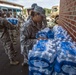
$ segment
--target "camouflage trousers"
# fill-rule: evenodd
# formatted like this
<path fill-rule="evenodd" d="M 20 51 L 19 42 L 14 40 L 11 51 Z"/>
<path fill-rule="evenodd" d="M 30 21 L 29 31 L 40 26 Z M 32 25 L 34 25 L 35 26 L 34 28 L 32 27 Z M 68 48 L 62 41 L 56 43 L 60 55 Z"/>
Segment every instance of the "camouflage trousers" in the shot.
<path fill-rule="evenodd" d="M 28 39 L 24 45 L 21 45 L 21 53 L 24 57 L 24 61 L 22 62 L 26 63 L 28 60 L 28 54 L 30 49 L 31 51 L 33 46 L 36 42 L 36 39 L 29 39 L 29 41 Z"/>
<path fill-rule="evenodd" d="M 14 59 L 14 54 L 15 50 L 14 52 L 13 42 L 12 44 L 11 40 L 6 41 L 5 38 L 1 38 L 1 41 L 5 50 L 5 52 L 8 56 L 10 61 Z"/>
<path fill-rule="evenodd" d="M 14 45 L 16 45 L 17 41 L 18 31 L 16 30 L 9 30 L 10 37 L 12 42 L 13 42 Z"/>

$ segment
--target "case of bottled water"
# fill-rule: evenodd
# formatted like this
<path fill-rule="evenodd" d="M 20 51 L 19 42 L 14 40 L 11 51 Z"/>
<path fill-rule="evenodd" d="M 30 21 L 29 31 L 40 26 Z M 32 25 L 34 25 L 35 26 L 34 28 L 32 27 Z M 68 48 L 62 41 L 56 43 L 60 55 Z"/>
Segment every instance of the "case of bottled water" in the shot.
<path fill-rule="evenodd" d="M 41 37 L 50 39 L 54 39 L 54 34 L 53 30 L 49 28 L 46 28 L 40 31 L 36 34 L 36 38 L 40 38 Z"/>
<path fill-rule="evenodd" d="M 61 48 L 59 48 L 60 50 L 60 52 L 57 57 L 55 66 L 54 67 L 56 68 L 54 68 L 57 73 L 61 73 L 62 71 L 62 74 L 69 75 L 75 75 L 76 73 L 76 48 L 74 44 L 70 42 L 61 42 Z M 68 70 L 68 71 L 67 72 L 67 70 Z"/>
<path fill-rule="evenodd" d="M 6 18 L 8 21 L 9 22 L 14 25 L 18 25 L 18 19 L 16 18 Z"/>
<path fill-rule="evenodd" d="M 56 57 L 56 50 L 52 48 L 54 47 L 52 46 L 56 46 L 55 45 L 54 43 L 53 45 L 50 39 L 48 40 L 39 40 L 34 46 L 32 50 L 33 51 L 30 51 L 28 56 L 29 64 L 29 68 L 31 68 L 30 71 L 30 75 L 32 71 L 33 70 L 37 71 L 39 71 L 39 73 L 44 73 L 46 75 L 50 75 L 53 69 L 54 63 L 54 61 Z M 37 73 L 34 73 L 34 71 L 33 72 L 33 75 Z"/>
<path fill-rule="evenodd" d="M 53 27 L 54 28 L 50 30 L 49 28 L 46 28 L 40 31 L 36 34 L 36 38 L 38 38 L 43 37 L 48 39 L 42 39 L 38 40 L 34 46 L 33 47 L 31 51 L 30 50 L 28 55 L 29 71 L 29 75 L 76 75 L 76 41 L 75 43 L 67 32 L 68 31 L 64 30 L 61 26 L 57 26 L 57 25 Z M 51 39 L 52 34 L 51 36 L 52 33 L 53 32 L 54 37 L 55 38 Z M 68 72 L 67 70 L 68 68 Z"/>

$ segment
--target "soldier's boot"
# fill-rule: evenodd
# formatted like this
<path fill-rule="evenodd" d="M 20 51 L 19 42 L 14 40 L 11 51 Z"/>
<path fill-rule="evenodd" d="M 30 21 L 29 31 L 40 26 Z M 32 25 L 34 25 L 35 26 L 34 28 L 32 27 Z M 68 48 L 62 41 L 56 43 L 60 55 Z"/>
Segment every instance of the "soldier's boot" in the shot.
<path fill-rule="evenodd" d="M 23 62 L 22 65 L 23 66 L 29 65 L 28 64 Z"/>
<path fill-rule="evenodd" d="M 26 59 L 24 59 L 24 63 L 23 61 L 22 66 L 24 66 L 28 65 L 28 60 Z"/>
<path fill-rule="evenodd" d="M 11 60 L 10 63 L 10 65 L 18 65 L 19 63 L 19 61 L 17 61 Z"/>

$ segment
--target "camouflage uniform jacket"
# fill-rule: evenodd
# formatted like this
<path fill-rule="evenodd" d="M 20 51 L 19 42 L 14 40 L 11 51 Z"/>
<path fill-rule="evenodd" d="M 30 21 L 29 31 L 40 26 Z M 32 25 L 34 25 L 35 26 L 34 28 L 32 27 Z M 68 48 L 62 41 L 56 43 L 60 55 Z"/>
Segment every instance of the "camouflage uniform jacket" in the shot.
<path fill-rule="evenodd" d="M 12 30 L 16 28 L 17 27 L 11 24 L 5 18 L 2 18 L 0 17 L 0 28 L 3 31 L 1 32 L 2 34 L 1 34 L 1 37 L 0 37 L 1 39 L 5 39 L 6 41 L 10 40 L 10 38 L 9 38 L 9 31 L 8 30 L 11 29 Z M 4 34 L 3 34 L 4 33 Z M 2 35 L 3 35 L 3 36 Z"/>
<path fill-rule="evenodd" d="M 31 18 L 25 22 L 21 29 L 20 37 L 21 47 L 21 54 L 25 54 L 27 55 L 28 53 L 28 50 L 31 50 L 34 43 L 35 43 L 36 39 L 35 38 L 36 34 L 39 30 L 40 29 L 36 27 L 38 26 L 33 22 Z M 26 53 L 27 53 L 27 54 L 26 54 Z"/>

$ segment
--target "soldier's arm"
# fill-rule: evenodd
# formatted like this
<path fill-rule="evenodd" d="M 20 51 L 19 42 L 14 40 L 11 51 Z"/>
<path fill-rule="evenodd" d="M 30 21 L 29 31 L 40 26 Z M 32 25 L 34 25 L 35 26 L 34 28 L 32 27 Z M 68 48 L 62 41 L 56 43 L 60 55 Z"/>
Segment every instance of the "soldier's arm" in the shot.
<path fill-rule="evenodd" d="M 21 53 L 23 53 L 25 49 L 26 42 L 28 38 L 27 37 L 27 32 L 26 28 L 22 27 L 20 30 L 20 39 L 21 49 Z"/>
<path fill-rule="evenodd" d="M 21 51 L 24 51 L 24 48 L 26 44 L 26 42 L 30 37 L 31 33 L 30 35 L 29 28 L 28 27 L 24 27 L 24 25 L 21 29 L 20 34 L 20 39 L 21 47 Z"/>
<path fill-rule="evenodd" d="M 28 27 L 24 28 L 26 27 L 22 27 L 20 31 L 20 40 L 23 44 L 28 38 L 29 40 L 29 32 Z"/>

